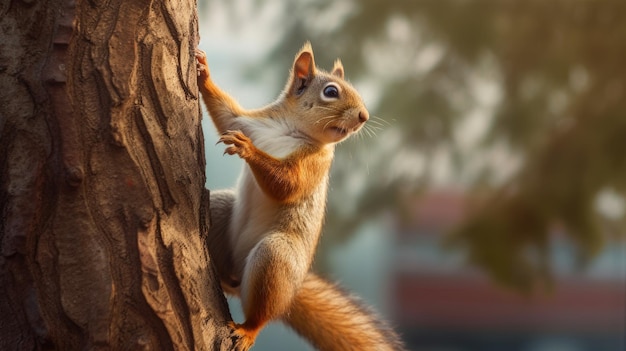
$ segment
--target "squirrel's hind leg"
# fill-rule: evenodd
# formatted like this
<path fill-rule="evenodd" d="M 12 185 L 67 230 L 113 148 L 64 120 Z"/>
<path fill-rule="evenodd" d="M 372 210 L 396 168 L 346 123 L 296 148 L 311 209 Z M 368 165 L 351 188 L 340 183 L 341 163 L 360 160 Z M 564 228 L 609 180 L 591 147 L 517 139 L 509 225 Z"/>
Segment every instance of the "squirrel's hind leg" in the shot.
<path fill-rule="evenodd" d="M 248 341 L 253 342 L 259 332 L 269 321 L 280 318 L 290 307 L 297 289 L 306 275 L 308 267 L 301 252 L 297 252 L 302 244 L 299 240 L 291 240 L 291 236 L 286 233 L 272 233 L 258 242 L 248 255 L 241 285 L 241 300 L 246 320 L 241 324 L 233 324 L 234 333 L 242 337 L 244 343 Z"/>

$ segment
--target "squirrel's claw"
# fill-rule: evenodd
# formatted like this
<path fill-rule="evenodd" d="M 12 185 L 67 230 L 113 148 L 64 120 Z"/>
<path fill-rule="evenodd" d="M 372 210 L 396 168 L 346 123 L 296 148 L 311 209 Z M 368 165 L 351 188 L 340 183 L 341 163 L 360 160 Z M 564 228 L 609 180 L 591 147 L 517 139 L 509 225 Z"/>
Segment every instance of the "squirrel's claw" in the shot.
<path fill-rule="evenodd" d="M 195 56 L 197 63 L 197 73 L 199 77 L 203 76 L 203 75 L 207 77 L 209 76 L 209 70 L 208 65 L 206 60 L 206 56 L 205 52 L 197 48 L 195 50 Z"/>
<path fill-rule="evenodd" d="M 195 55 L 196 59 L 202 63 L 202 64 L 206 64 L 206 53 L 200 49 L 196 47 L 195 51 Z"/>
<path fill-rule="evenodd" d="M 249 138 L 239 130 L 228 130 L 222 134 L 220 138 L 219 137 L 218 143 L 223 143 L 230 146 L 225 149 L 224 154 L 228 153 L 230 155 L 238 154 L 240 157 L 245 159 L 251 155 L 254 151 L 254 146 L 250 138 Z"/>
<path fill-rule="evenodd" d="M 227 323 L 231 331 L 231 336 L 234 340 L 235 345 L 235 349 L 239 351 L 247 351 L 253 346 L 255 339 L 257 331 L 250 331 L 245 329 L 243 325 L 234 323 L 233 321 Z"/>

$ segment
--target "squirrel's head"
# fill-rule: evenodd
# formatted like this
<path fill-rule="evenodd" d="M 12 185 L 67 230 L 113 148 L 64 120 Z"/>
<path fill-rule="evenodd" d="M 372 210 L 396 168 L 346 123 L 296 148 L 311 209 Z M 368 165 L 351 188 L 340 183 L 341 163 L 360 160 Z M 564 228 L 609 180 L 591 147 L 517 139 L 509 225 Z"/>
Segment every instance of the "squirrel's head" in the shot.
<path fill-rule="evenodd" d="M 311 44 L 307 42 L 296 56 L 290 76 L 282 96 L 283 100 L 289 107 L 289 111 L 298 111 L 297 116 L 289 116 L 297 128 L 312 138 L 323 144 L 337 143 L 358 132 L 369 118 L 369 114 L 358 92 L 344 78 L 344 70 L 341 62 L 337 59 L 331 72 L 326 71 L 316 68 Z"/>

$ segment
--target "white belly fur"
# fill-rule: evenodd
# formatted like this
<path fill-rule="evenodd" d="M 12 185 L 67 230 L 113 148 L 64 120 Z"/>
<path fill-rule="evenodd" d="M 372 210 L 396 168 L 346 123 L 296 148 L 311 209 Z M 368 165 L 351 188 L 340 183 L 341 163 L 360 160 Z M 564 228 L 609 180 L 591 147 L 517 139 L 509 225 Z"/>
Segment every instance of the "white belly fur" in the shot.
<path fill-rule="evenodd" d="M 238 182 L 236 199 L 231 220 L 231 238 L 235 257 L 246 258 L 249 252 L 262 238 L 270 233 L 281 205 L 264 194 L 258 185 L 247 163 L 243 169 Z M 277 158 L 283 158 L 302 146 L 306 141 L 290 128 L 286 121 L 266 119 L 256 119 L 245 117 L 239 117 L 236 128 L 241 129 L 244 134 L 250 137 L 256 147 Z M 236 262 L 238 270 L 243 269 L 244 262 Z"/>

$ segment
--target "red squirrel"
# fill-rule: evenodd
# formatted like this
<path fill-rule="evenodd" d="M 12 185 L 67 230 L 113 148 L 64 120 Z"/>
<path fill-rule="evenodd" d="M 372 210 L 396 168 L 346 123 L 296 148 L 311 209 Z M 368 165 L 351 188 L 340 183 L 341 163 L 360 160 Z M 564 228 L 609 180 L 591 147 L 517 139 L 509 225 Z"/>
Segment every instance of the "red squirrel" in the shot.
<path fill-rule="evenodd" d="M 240 296 L 246 320 L 242 324 L 230 323 L 241 351 L 249 349 L 266 323 L 280 319 L 321 350 L 404 350 L 397 334 L 358 300 L 341 289 L 312 273 L 310 269 L 324 220 L 329 172 L 336 144 L 358 132 L 369 119 L 369 114 L 359 94 L 344 78 L 344 68 L 338 59 L 329 73 L 315 66 L 311 45 L 307 42 L 296 56 L 286 86 L 276 101 L 260 109 L 246 110 L 211 80 L 205 54 L 197 49 L 198 73 L 198 86 L 213 122 L 221 135 L 218 142 L 226 144 L 225 154 L 240 156 L 246 163 L 235 189 L 210 192 L 210 207 L 211 225 L 208 237 L 208 244 L 225 292 Z"/>

